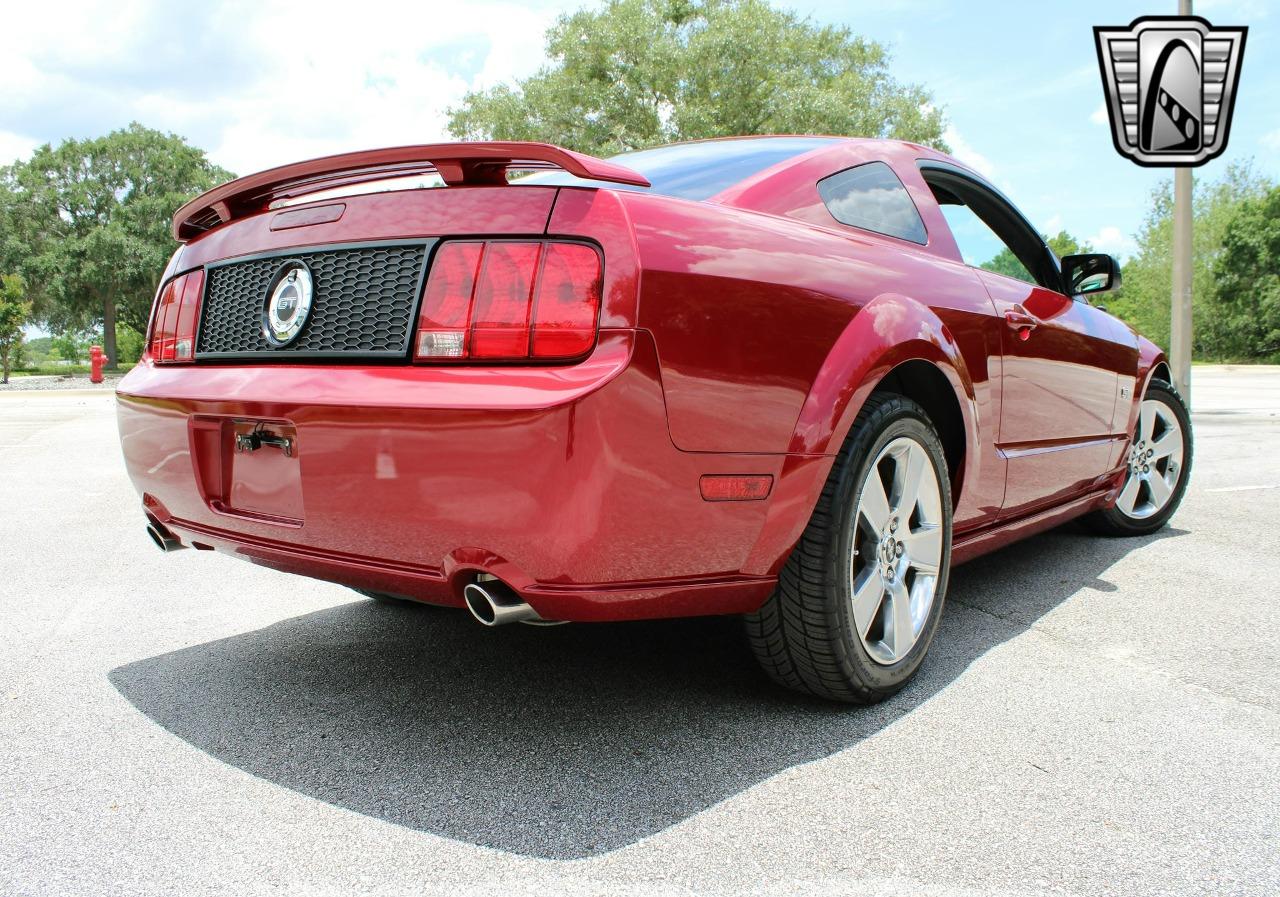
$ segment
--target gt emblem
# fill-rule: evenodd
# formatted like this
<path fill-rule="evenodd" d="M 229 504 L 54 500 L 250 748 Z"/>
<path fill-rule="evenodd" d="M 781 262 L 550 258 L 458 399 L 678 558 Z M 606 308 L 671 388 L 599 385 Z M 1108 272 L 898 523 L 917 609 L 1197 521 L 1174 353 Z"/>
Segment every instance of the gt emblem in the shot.
<path fill-rule="evenodd" d="M 1138 18 L 1128 27 L 1094 27 L 1094 31 L 1114 143 L 1118 152 L 1145 166 L 1199 166 L 1225 151 L 1239 75 L 1247 28 L 1216 28 L 1200 17 L 1145 17 Z"/>
<path fill-rule="evenodd" d="M 289 344 L 296 338 L 307 319 L 311 308 L 313 293 L 312 275 L 305 264 L 299 260 L 292 260 L 285 263 L 276 274 L 270 286 L 263 316 L 263 333 L 268 342 L 275 347 L 282 347 Z"/>

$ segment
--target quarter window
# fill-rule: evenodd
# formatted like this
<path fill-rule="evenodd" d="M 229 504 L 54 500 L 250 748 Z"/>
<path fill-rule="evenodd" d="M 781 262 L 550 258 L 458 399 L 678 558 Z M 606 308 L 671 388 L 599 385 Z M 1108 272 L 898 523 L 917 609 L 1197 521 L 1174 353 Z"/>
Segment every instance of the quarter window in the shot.
<path fill-rule="evenodd" d="M 918 212 L 905 187 L 890 167 L 882 162 L 870 162 L 827 177 L 817 184 L 818 192 L 831 215 L 838 221 L 844 224 L 921 244 L 927 243 L 926 230 Z"/>

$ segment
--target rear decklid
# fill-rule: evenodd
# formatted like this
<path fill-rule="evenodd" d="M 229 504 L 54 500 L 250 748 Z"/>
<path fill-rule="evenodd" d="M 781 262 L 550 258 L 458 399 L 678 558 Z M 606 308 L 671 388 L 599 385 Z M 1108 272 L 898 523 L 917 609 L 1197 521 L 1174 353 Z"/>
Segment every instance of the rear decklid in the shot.
<path fill-rule="evenodd" d="M 462 143 L 397 148 L 336 156 L 287 166 L 230 182 L 190 202 L 174 216 L 174 233 L 186 241 L 167 274 L 154 308 L 148 343 L 151 359 L 166 365 L 198 362 L 411 361 L 424 363 L 493 360 L 547 362 L 577 360 L 589 353 L 599 326 L 630 326 L 634 320 L 635 292 L 630 228 L 612 191 L 577 189 L 560 201 L 561 186 L 527 183 L 508 187 L 508 171 L 555 168 L 575 176 L 639 186 L 645 178 L 620 166 L 541 143 Z M 433 173 L 444 183 L 423 183 Z"/>
<path fill-rule="evenodd" d="M 561 169 L 580 178 L 646 187 L 650 182 L 638 172 L 604 160 L 548 144 L 527 142 L 460 142 L 399 147 L 340 154 L 274 168 L 228 182 L 191 200 L 174 214 L 173 235 L 182 243 L 222 224 L 310 194 L 369 182 L 437 173 L 447 186 L 505 186 L 509 170 Z"/>

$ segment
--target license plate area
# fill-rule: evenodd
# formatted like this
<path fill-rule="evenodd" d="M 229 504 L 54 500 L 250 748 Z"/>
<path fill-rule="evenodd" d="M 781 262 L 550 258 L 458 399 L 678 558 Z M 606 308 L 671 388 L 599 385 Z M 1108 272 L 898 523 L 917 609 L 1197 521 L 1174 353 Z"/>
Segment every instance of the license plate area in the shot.
<path fill-rule="evenodd" d="M 287 526 L 302 526 L 304 518 L 299 441 L 296 427 L 288 420 L 198 416 L 191 419 L 193 455 L 203 496 L 213 511 Z"/>

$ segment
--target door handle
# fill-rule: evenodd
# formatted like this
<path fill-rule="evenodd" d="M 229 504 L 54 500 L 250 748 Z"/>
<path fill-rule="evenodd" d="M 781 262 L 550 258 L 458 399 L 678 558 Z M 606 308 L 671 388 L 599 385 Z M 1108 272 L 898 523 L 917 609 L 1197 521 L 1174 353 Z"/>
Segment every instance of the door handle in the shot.
<path fill-rule="evenodd" d="M 1004 312 L 1007 325 L 1018 333 L 1020 339 L 1025 341 L 1029 338 L 1031 331 L 1037 327 L 1039 322 L 1036 318 L 1025 312 L 1026 311 L 1019 306 Z"/>

